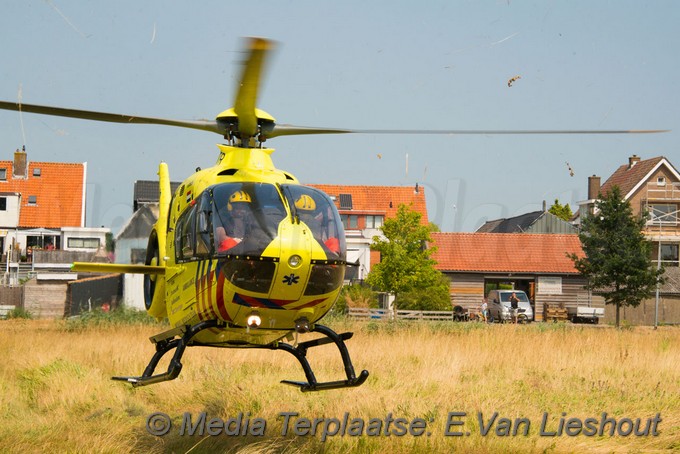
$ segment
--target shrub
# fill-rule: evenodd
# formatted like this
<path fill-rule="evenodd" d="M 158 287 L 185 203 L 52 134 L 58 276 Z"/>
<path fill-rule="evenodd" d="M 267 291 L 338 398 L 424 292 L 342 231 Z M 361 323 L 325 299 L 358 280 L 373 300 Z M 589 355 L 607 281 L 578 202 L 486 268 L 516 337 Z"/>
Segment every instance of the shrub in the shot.
<path fill-rule="evenodd" d="M 10 310 L 7 314 L 7 319 L 32 319 L 33 317 L 31 313 L 23 308 L 17 307 L 11 311 Z"/>

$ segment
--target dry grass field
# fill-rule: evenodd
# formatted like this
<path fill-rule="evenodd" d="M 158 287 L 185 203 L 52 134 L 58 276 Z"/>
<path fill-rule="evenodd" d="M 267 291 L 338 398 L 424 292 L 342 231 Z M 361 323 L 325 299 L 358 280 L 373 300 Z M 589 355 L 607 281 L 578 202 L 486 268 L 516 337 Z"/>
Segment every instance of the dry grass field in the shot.
<path fill-rule="evenodd" d="M 326 323 L 338 331 L 351 330 L 356 334 L 348 343 L 357 372 L 365 367 L 372 374 L 361 388 L 304 394 L 278 380 L 304 378 L 295 358 L 283 352 L 189 348 L 183 360 L 184 368 L 178 380 L 134 389 L 124 383 L 110 381 L 112 375 L 140 374 L 154 349 L 147 338 L 166 327 L 137 324 L 90 326 L 57 321 L 0 320 L 0 452 L 291 452 L 398 452 L 653 452 L 680 451 L 680 329 L 671 327 L 616 329 L 605 327 L 540 324 L 526 326 L 467 323 L 370 323 L 332 319 Z M 342 378 L 341 360 L 332 346 L 311 349 L 309 357 L 320 380 Z M 147 429 L 147 420 L 155 411 L 169 415 L 172 426 L 165 436 L 154 436 Z M 152 428 L 160 430 L 162 422 L 153 420 Z M 243 415 L 240 428 L 232 419 Z"/>

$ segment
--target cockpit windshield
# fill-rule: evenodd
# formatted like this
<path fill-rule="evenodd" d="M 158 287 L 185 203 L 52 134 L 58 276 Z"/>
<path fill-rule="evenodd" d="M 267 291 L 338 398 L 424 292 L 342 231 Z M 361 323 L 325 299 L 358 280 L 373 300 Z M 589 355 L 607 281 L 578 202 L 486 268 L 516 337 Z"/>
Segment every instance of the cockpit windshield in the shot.
<path fill-rule="evenodd" d="M 176 248 L 178 260 L 189 260 L 195 257 L 205 257 L 213 255 L 248 256 L 259 257 L 279 234 L 279 225 L 288 215 L 282 194 L 285 198 L 293 221 L 306 226 L 325 253 L 325 261 L 346 261 L 346 248 L 344 232 L 337 210 L 328 196 L 316 189 L 298 185 L 282 185 L 278 187 L 270 183 L 241 182 L 217 184 L 204 191 L 192 207 L 181 215 L 177 222 Z"/>
<path fill-rule="evenodd" d="M 328 196 L 321 191 L 311 187 L 296 185 L 282 185 L 283 192 L 294 215 L 311 230 L 314 237 L 324 250 L 329 260 L 346 260 L 346 247 L 344 231 L 336 208 Z"/>
<path fill-rule="evenodd" d="M 212 193 L 214 205 L 213 212 L 213 221 L 215 249 L 218 254 L 242 255 L 260 255 L 277 235 L 279 223 L 285 218 L 286 212 L 279 194 L 274 185 L 262 183 L 246 183 L 223 184 L 213 187 Z"/>

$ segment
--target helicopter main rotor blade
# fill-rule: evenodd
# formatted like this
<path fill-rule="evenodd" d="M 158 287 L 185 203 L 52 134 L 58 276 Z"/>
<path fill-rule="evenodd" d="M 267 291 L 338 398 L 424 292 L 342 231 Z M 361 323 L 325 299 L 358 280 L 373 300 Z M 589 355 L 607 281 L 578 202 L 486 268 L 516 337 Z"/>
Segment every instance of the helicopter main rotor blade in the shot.
<path fill-rule="evenodd" d="M 152 124 L 174 126 L 201 130 L 213 132 L 224 135 L 225 128 L 214 120 L 179 120 L 138 116 L 123 114 L 117 114 L 93 111 L 56 107 L 0 101 L 0 109 L 17 111 L 40 114 L 108 122 L 134 124 Z"/>
<path fill-rule="evenodd" d="M 261 38 L 249 38 L 248 48 L 250 52 L 247 59 L 243 64 L 243 69 L 239 81 L 239 85 L 234 107 L 234 110 L 238 118 L 239 130 L 242 138 L 247 137 L 253 137 L 257 132 L 257 125 L 256 104 L 258 95 L 259 85 L 266 55 L 274 46 L 274 42 Z"/>
<path fill-rule="evenodd" d="M 661 133 L 671 131 L 669 130 L 409 130 L 405 129 L 389 130 L 377 130 L 310 127 L 279 124 L 264 128 L 264 133 L 267 138 L 272 138 L 282 136 L 302 135 L 325 134 L 398 134 L 421 135 L 522 135 L 541 134 L 545 135 L 552 134 L 630 134 L 653 133 Z"/>
<path fill-rule="evenodd" d="M 263 135 L 267 138 L 298 135 L 337 134 L 400 134 L 423 135 L 510 135 L 533 134 L 628 134 L 663 133 L 671 130 L 409 130 L 405 129 L 389 130 L 379 130 L 336 128 L 311 127 L 282 124 L 263 125 Z M 136 116 L 137 115 L 120 114 L 29 104 L 0 101 L 0 109 L 56 116 L 84 119 L 97 121 L 132 124 L 151 124 L 173 126 L 201 130 L 216 133 L 224 136 L 228 128 L 224 123 L 213 120 L 183 120 Z M 238 121 L 241 125 L 241 116 Z"/>

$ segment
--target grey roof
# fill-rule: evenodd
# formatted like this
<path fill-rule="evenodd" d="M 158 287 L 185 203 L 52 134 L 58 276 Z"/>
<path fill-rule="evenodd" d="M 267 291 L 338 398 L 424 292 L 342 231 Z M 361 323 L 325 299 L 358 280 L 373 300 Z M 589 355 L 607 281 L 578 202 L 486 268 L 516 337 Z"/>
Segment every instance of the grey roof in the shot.
<path fill-rule="evenodd" d="M 148 238 L 153 226 L 157 220 L 159 215 L 159 203 L 143 204 L 128 220 L 126 224 L 120 230 L 116 237 L 116 241 L 123 239 L 129 239 Z"/>
<path fill-rule="evenodd" d="M 576 233 L 576 228 L 567 222 L 546 211 L 536 211 L 510 218 L 506 218 L 488 221 L 475 232 L 480 233 L 522 233 L 526 232 L 535 233 L 556 233 L 565 234 Z"/>
<path fill-rule="evenodd" d="M 150 203 L 155 203 L 159 201 L 159 181 L 155 180 L 137 180 L 134 184 L 133 202 L 135 212 L 139 207 L 140 205 L 144 205 Z M 171 190 L 173 194 L 180 184 L 181 186 L 181 182 L 171 182 Z"/>
<path fill-rule="evenodd" d="M 477 230 L 478 233 L 519 233 L 524 232 L 539 218 L 545 213 L 542 211 L 536 211 L 510 218 L 506 218 L 490 221 L 486 223 Z"/>

